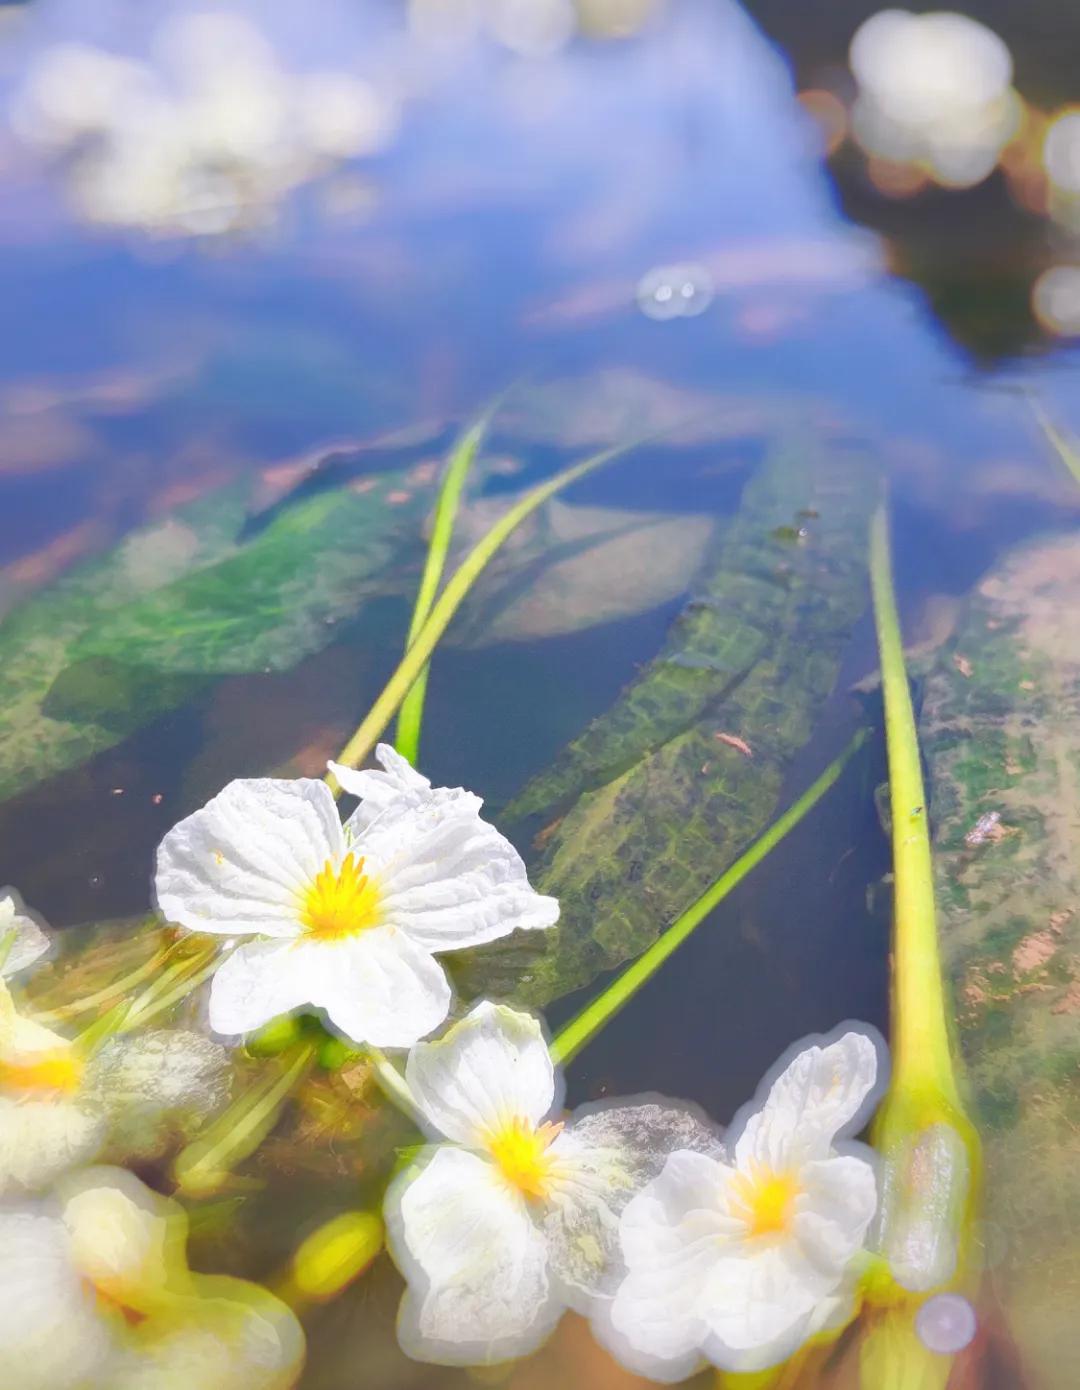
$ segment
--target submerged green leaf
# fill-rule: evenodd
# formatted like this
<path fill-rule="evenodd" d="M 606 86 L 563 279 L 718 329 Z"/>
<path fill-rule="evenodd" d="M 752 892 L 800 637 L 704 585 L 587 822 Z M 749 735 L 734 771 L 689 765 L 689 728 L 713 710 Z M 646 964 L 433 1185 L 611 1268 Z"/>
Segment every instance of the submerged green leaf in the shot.
<path fill-rule="evenodd" d="M 418 517 L 429 500 L 428 490 L 405 489 L 403 475 L 393 473 L 365 480 L 370 486 L 363 494 L 341 489 L 311 497 L 283 511 L 266 529 L 232 555 L 119 610 L 86 633 L 75 649 L 75 658 L 102 659 L 163 673 L 225 674 L 288 669 L 329 642 L 333 624 L 354 615 L 362 601 L 389 588 L 388 568 L 398 550 L 415 536 Z"/>
<path fill-rule="evenodd" d="M 660 653 L 618 698 L 505 812 L 504 823 L 542 827 L 531 875 L 538 888 L 561 899 L 562 919 L 542 940 L 522 935 L 473 953 L 459 971 L 462 988 L 541 1004 L 579 987 L 647 947 L 762 831 L 773 816 L 790 759 L 809 738 L 817 712 L 836 682 L 841 651 L 867 601 L 864 530 L 877 493 L 874 473 L 863 457 L 802 442 L 776 449 L 745 490 L 741 511 L 722 535 Z M 820 514 L 808 522 L 806 542 L 795 549 L 770 534 L 799 509 Z"/>
<path fill-rule="evenodd" d="M 1080 791 L 1080 635 L 1075 616 L 1080 599 L 1080 541 L 1073 533 L 1029 543 L 1011 553 L 977 585 L 953 636 L 925 681 L 919 727 L 930 776 L 937 887 L 944 957 L 955 987 L 959 1036 L 982 1136 L 985 1219 L 980 1242 L 1032 1390 L 1067 1384 L 1080 1360 L 1080 1329 L 1075 1312 L 1075 1290 L 1080 1282 L 1080 1246 L 1062 1235 L 1072 1229 L 1080 1202 L 1080 1174 L 1074 1141 L 1080 1117 L 1080 843 L 1076 828 Z"/>
<path fill-rule="evenodd" d="M 68 674 L 81 640 L 118 611 L 193 570 L 213 564 L 229 552 L 246 515 L 247 488 L 235 486 L 178 510 L 170 519 L 138 529 L 106 555 L 78 566 L 50 587 L 24 601 L 0 621 L 0 800 L 81 762 L 116 743 L 166 706 L 143 683 L 133 692 L 116 674 L 108 659 L 83 668 L 83 681 Z M 184 699 L 192 686 L 185 680 L 170 690 L 169 700 Z"/>

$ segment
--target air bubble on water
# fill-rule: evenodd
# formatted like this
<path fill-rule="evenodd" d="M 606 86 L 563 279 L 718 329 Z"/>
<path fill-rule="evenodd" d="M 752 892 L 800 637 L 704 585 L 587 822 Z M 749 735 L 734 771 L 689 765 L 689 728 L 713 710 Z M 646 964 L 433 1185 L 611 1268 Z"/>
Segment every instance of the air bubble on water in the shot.
<path fill-rule="evenodd" d="M 636 294 L 638 306 L 646 316 L 655 320 L 666 320 L 681 317 L 694 317 L 706 311 L 712 302 L 714 291 L 712 279 L 707 269 L 699 264 L 686 264 L 656 267 L 645 274 L 639 282 Z"/>
<path fill-rule="evenodd" d="M 919 1308 L 915 1321 L 916 1332 L 923 1345 L 933 1352 L 943 1354 L 955 1354 L 964 1349 L 974 1338 L 977 1328 L 977 1317 L 971 1304 L 962 1296 L 955 1294 L 940 1294 L 929 1299 Z"/>

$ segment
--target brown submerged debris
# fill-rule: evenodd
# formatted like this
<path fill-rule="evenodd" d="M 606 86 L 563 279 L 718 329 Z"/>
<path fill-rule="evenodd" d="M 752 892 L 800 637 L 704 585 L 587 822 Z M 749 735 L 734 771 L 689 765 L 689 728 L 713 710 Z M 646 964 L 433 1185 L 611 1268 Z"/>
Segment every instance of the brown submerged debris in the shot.
<path fill-rule="evenodd" d="M 958 652 L 953 655 L 953 664 L 963 677 L 970 679 L 973 674 L 974 669 L 970 660 Z"/>
<path fill-rule="evenodd" d="M 1053 931 L 1043 930 L 1031 933 L 1022 939 L 1013 951 L 1012 962 L 1014 973 L 1026 973 L 1040 969 L 1053 957 L 1059 947 Z"/>
<path fill-rule="evenodd" d="M 716 739 L 736 749 L 748 758 L 753 758 L 753 752 L 749 744 L 744 740 L 734 735 L 724 732 L 717 731 L 714 735 Z"/>
<path fill-rule="evenodd" d="M 977 846 L 989 842 L 997 843 L 1015 831 L 1002 824 L 1000 811 L 990 811 L 980 816 L 973 827 L 965 834 L 964 839 L 965 843 L 970 846 Z"/>

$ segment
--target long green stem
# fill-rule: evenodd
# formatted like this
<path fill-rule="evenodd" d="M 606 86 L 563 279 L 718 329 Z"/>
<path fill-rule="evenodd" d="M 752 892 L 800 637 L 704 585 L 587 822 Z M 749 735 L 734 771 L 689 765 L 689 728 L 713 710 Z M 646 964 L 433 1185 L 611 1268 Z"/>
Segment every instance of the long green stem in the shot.
<path fill-rule="evenodd" d="M 639 957 L 557 1034 L 551 1045 L 552 1056 L 559 1064 L 570 1061 L 643 986 L 701 922 L 804 817 L 836 782 L 847 764 L 868 736 L 867 730 L 860 730 L 845 749 L 787 811 L 741 856 Z"/>
<path fill-rule="evenodd" d="M 1038 400 L 1033 396 L 1029 396 L 1029 403 L 1038 424 L 1044 435 L 1076 482 L 1080 484 L 1080 454 L 1066 435 L 1056 427 Z"/>
<path fill-rule="evenodd" d="M 937 929 L 930 838 L 918 741 L 892 580 L 887 515 L 881 505 L 871 523 L 870 564 L 885 713 L 894 876 L 891 1033 L 892 1069 L 889 1088 L 871 1129 L 881 1161 L 881 1223 L 876 1242 L 885 1277 L 866 1285 L 867 1298 L 884 1306 L 870 1321 L 859 1351 L 859 1385 L 866 1390 L 944 1390 L 952 1359 L 929 1352 L 916 1335 L 915 1311 L 928 1289 L 969 1288 L 975 1272 L 973 1235 L 980 1175 L 980 1147 L 977 1132 L 964 1110 L 952 1048 Z"/>
<path fill-rule="evenodd" d="M 220 1115 L 201 1136 L 178 1154 L 174 1164 L 174 1176 L 179 1187 L 196 1196 L 215 1190 L 237 1164 L 254 1152 L 276 1122 L 282 1107 L 295 1087 L 314 1063 L 317 1049 L 314 1043 L 304 1042 L 292 1049 L 292 1055 L 278 1066 L 268 1065 L 263 1076 Z"/>
<path fill-rule="evenodd" d="M 405 646 L 406 650 L 413 645 L 429 616 L 443 575 L 464 483 L 486 433 L 492 414 L 490 407 L 462 436 L 451 453 L 437 499 L 430 542 Z M 430 666 L 426 663 L 402 702 L 398 717 L 395 745 L 398 751 L 413 765 L 417 763 L 425 697 Z"/>
<path fill-rule="evenodd" d="M 534 511 L 559 492 L 593 471 L 623 455 L 640 440 L 602 451 L 561 472 L 531 491 L 497 521 L 469 553 L 448 581 L 432 608 L 430 614 L 370 711 L 336 760 L 345 766 L 357 767 L 365 760 L 427 662 L 467 594 L 492 558 L 507 539 Z M 336 797 L 342 789 L 333 776 L 329 775 L 326 780 Z"/>
<path fill-rule="evenodd" d="M 870 566 L 876 629 L 880 656 L 889 775 L 894 879 L 893 974 L 893 1086 L 930 1086 L 959 1110 L 960 1104 L 951 1051 L 938 938 L 928 820 L 916 725 L 904 660 L 901 634 L 892 580 L 888 525 L 885 507 L 879 507 L 871 523 Z"/>

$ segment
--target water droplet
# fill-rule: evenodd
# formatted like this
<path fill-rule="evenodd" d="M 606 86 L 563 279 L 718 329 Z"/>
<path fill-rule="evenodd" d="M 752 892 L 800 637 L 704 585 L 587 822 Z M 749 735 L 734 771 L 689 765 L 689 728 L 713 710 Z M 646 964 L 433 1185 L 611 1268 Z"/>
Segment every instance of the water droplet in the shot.
<path fill-rule="evenodd" d="M 681 317 L 693 317 L 705 312 L 711 303 L 714 293 L 712 279 L 706 268 L 698 264 L 686 264 L 656 267 L 643 276 L 637 287 L 637 302 L 643 313 L 654 320 L 666 320 Z"/>
<path fill-rule="evenodd" d="M 974 1338 L 977 1328 L 977 1317 L 971 1304 L 960 1295 L 946 1293 L 929 1298 L 919 1309 L 915 1321 L 916 1332 L 921 1342 L 931 1351 L 942 1354 L 954 1354 L 964 1349 Z"/>

